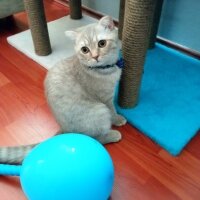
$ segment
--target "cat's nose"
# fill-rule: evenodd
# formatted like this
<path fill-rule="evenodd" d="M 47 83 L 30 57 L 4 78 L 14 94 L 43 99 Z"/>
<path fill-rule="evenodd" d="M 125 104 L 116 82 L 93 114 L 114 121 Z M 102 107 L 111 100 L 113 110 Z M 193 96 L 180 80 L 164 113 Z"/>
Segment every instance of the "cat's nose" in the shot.
<path fill-rule="evenodd" d="M 95 55 L 91 57 L 97 61 L 98 61 L 98 59 L 99 55 Z"/>

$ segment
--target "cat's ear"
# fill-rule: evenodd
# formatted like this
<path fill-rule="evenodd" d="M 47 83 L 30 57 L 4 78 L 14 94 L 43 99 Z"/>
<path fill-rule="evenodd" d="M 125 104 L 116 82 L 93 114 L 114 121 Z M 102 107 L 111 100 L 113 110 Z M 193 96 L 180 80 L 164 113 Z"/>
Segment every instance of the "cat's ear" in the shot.
<path fill-rule="evenodd" d="M 114 28 L 114 23 L 112 17 L 108 16 L 105 16 L 100 19 L 98 24 L 101 26 L 102 26 L 106 29 L 113 30 Z"/>
<path fill-rule="evenodd" d="M 75 31 L 65 31 L 65 35 L 72 40 L 76 40 L 76 39 L 78 35 L 79 34 Z"/>

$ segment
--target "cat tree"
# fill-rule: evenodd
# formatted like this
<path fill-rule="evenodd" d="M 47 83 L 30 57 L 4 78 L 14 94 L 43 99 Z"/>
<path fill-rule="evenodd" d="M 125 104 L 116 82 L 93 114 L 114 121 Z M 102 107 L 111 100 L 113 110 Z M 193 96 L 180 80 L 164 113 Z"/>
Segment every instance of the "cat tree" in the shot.
<path fill-rule="evenodd" d="M 121 0 L 120 3 L 119 26 L 119 38 L 122 39 L 122 44 L 123 54 L 125 62 L 125 66 L 122 72 L 122 75 L 119 87 L 119 105 L 124 108 L 128 108 L 133 107 L 137 104 L 143 71 L 143 67 L 146 53 L 148 46 L 153 47 L 155 42 L 161 10 L 163 0 Z M 41 55 L 47 55 L 51 53 L 51 47 L 47 27 L 44 11 L 43 0 L 24 0 L 25 8 L 27 12 L 32 36 L 35 50 L 36 54 Z M 82 17 L 81 4 L 81 0 L 69 0 L 70 11 L 70 15 L 72 19 L 79 19 Z"/>

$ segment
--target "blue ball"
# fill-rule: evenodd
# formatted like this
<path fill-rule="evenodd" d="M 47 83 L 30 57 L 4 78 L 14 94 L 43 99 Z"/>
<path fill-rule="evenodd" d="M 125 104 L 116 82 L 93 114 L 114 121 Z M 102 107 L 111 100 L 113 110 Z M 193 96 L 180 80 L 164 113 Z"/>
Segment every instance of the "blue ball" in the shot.
<path fill-rule="evenodd" d="M 107 200 L 111 193 L 114 181 L 114 170 L 113 163 L 110 156 L 104 147 L 98 142 L 90 137 L 79 134 L 70 133 L 56 136 L 40 144 L 33 149 L 25 159 L 23 163 L 20 175 L 21 184 L 24 192 L 29 200 L 46 200 L 44 199 L 53 200 Z"/>

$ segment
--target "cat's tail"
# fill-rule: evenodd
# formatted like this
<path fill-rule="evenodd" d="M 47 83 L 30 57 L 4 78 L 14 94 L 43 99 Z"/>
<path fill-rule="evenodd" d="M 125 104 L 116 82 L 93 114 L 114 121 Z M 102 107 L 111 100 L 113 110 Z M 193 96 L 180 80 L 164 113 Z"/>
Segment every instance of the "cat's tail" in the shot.
<path fill-rule="evenodd" d="M 21 146 L 11 147 L 1 147 L 0 150 L 0 164 L 13 164 L 17 165 L 21 164 L 26 155 L 31 151 L 34 146 L 36 146 L 36 144 L 32 144 L 32 145 Z"/>

